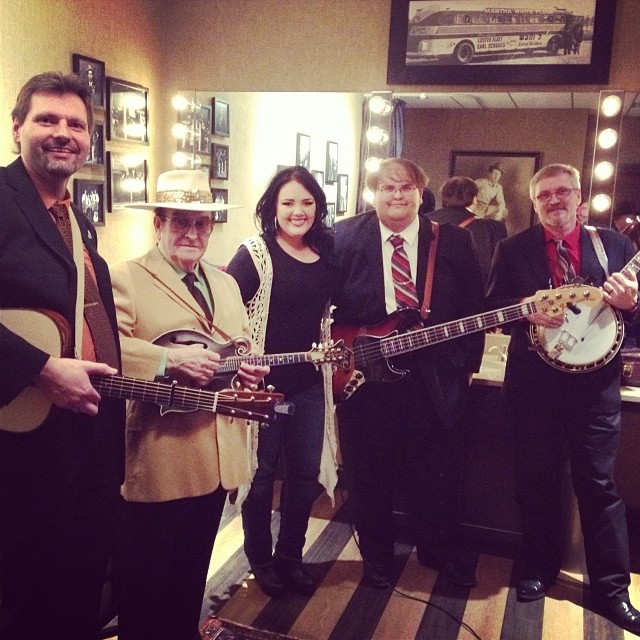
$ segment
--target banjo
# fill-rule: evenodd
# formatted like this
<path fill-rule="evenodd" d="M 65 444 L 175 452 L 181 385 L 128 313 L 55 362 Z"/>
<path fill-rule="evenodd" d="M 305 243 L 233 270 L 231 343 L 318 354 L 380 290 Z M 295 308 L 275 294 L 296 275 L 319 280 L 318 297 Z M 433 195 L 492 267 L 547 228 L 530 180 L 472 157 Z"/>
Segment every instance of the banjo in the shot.
<path fill-rule="evenodd" d="M 530 324 L 529 333 L 532 345 L 543 360 L 558 370 L 578 373 L 591 371 L 601 368 L 612 360 L 620 350 L 624 336 L 624 324 L 621 312 L 608 304 L 601 297 L 582 299 L 569 307 L 564 314 L 565 322 L 559 328 L 551 328 Z M 622 270 L 634 274 L 640 271 L 640 252 L 638 252 Z"/>

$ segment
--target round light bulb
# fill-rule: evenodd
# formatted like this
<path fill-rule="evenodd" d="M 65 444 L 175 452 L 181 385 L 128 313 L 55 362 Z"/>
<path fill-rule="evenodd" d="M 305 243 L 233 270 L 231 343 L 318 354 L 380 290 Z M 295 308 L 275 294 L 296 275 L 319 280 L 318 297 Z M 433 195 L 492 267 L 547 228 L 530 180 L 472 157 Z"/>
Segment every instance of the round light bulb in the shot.
<path fill-rule="evenodd" d="M 171 128 L 171 132 L 174 137 L 183 139 L 186 138 L 188 132 L 188 128 L 186 124 L 182 123 L 175 123 Z"/>
<path fill-rule="evenodd" d="M 595 166 L 594 171 L 594 175 L 598 180 L 603 181 L 610 179 L 613 175 L 615 171 L 614 166 L 611 162 L 607 161 L 601 161 Z"/>
<path fill-rule="evenodd" d="M 618 133 L 613 129 L 609 128 L 600 132 L 598 136 L 598 144 L 601 148 L 606 149 L 610 149 L 617 143 L 618 139 Z"/>
<path fill-rule="evenodd" d="M 367 172 L 372 173 L 378 171 L 381 161 L 380 158 L 373 156 L 366 158 L 365 164 L 365 168 Z"/>
<path fill-rule="evenodd" d="M 596 194 L 592 199 L 592 205 L 594 209 L 599 212 L 604 212 L 608 210 L 611 206 L 611 199 L 608 195 L 604 194 Z"/>
<path fill-rule="evenodd" d="M 617 115 L 620 111 L 622 107 L 622 101 L 620 97 L 616 95 L 611 95 L 604 99 L 601 105 L 601 111 L 604 116 L 608 117 L 612 117 Z"/>
<path fill-rule="evenodd" d="M 369 203 L 367 204 L 372 204 L 374 199 L 374 192 L 368 188 L 365 188 L 363 191 L 362 196 L 365 202 Z"/>
<path fill-rule="evenodd" d="M 183 111 L 187 108 L 189 103 L 186 97 L 178 94 L 172 97 L 171 103 L 174 108 L 179 111 Z"/>
<path fill-rule="evenodd" d="M 391 105 L 388 100 L 385 100 L 382 96 L 376 95 L 371 98 L 369 102 L 369 108 L 371 112 L 381 115 L 386 115 L 390 113 L 391 109 Z"/>
<path fill-rule="evenodd" d="M 173 165 L 179 168 L 182 168 L 186 166 L 188 161 L 187 155 L 179 151 L 172 154 L 172 161 Z"/>
<path fill-rule="evenodd" d="M 373 126 L 368 129 L 366 133 L 366 137 L 369 142 L 373 144 L 383 144 L 387 142 L 389 138 L 388 133 L 380 127 L 376 126 Z"/>

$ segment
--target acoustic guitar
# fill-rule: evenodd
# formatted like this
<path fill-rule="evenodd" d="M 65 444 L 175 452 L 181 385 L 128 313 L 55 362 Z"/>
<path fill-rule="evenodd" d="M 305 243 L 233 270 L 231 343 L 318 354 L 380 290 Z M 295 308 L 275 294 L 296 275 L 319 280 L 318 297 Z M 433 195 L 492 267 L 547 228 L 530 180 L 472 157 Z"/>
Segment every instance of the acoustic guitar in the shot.
<path fill-rule="evenodd" d="M 266 423 L 272 422 L 278 413 L 290 413 L 291 409 L 282 394 L 270 392 L 246 391 L 235 389 L 210 390 L 178 385 L 177 381 L 165 382 L 150 381 L 117 375 L 91 375 L 90 380 L 99 393 L 107 397 L 137 400 L 159 404 L 161 416 L 170 411 L 192 411 L 203 410 L 234 417 Z M 71 335 L 70 329 L 64 318 L 53 312 L 25 309 L 0 309 L 0 323 L 32 344 L 52 356 L 68 355 Z M 44 422 L 52 408 L 51 402 L 35 387 L 28 387 L 6 406 L 0 408 L 0 430 L 16 432 L 26 432 L 34 430 Z"/>

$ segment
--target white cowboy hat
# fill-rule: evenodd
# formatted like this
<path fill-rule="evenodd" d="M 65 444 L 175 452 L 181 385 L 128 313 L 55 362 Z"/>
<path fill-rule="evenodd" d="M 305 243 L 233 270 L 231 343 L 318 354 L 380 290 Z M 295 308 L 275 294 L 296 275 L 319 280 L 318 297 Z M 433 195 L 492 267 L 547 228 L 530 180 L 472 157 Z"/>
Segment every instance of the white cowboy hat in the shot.
<path fill-rule="evenodd" d="M 214 203 L 208 178 L 205 172 L 198 170 L 170 170 L 159 175 L 157 181 L 156 197 L 157 201 L 148 203 L 132 204 L 127 208 L 148 210 L 149 209 L 164 208 L 194 211 L 218 211 L 242 207 L 243 206 L 224 203 Z"/>

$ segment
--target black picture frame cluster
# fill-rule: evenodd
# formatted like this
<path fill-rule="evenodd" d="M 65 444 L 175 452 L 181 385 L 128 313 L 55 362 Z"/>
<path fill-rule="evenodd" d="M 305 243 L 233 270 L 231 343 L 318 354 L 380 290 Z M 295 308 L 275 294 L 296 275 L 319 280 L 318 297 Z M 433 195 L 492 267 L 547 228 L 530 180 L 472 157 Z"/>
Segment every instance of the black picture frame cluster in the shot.
<path fill-rule="evenodd" d="M 214 96 L 211 100 L 211 129 L 214 139 L 211 144 L 210 159 L 210 179 L 212 183 L 212 194 L 215 202 L 221 202 L 228 203 L 228 189 L 222 188 L 217 181 L 229 180 L 230 174 L 230 145 L 214 138 L 229 138 L 231 134 L 230 123 L 230 103 Z M 214 222 L 227 222 L 227 210 L 214 212 Z"/>
<path fill-rule="evenodd" d="M 107 76 L 105 62 L 79 53 L 72 53 L 72 71 L 85 80 L 91 91 L 94 114 L 94 128 L 91 134 L 90 148 L 87 161 L 73 182 L 73 200 L 96 226 L 106 225 L 106 213 L 129 205 L 148 201 L 148 180 L 147 153 L 143 148 L 149 144 L 149 89 L 139 84 Z"/>

